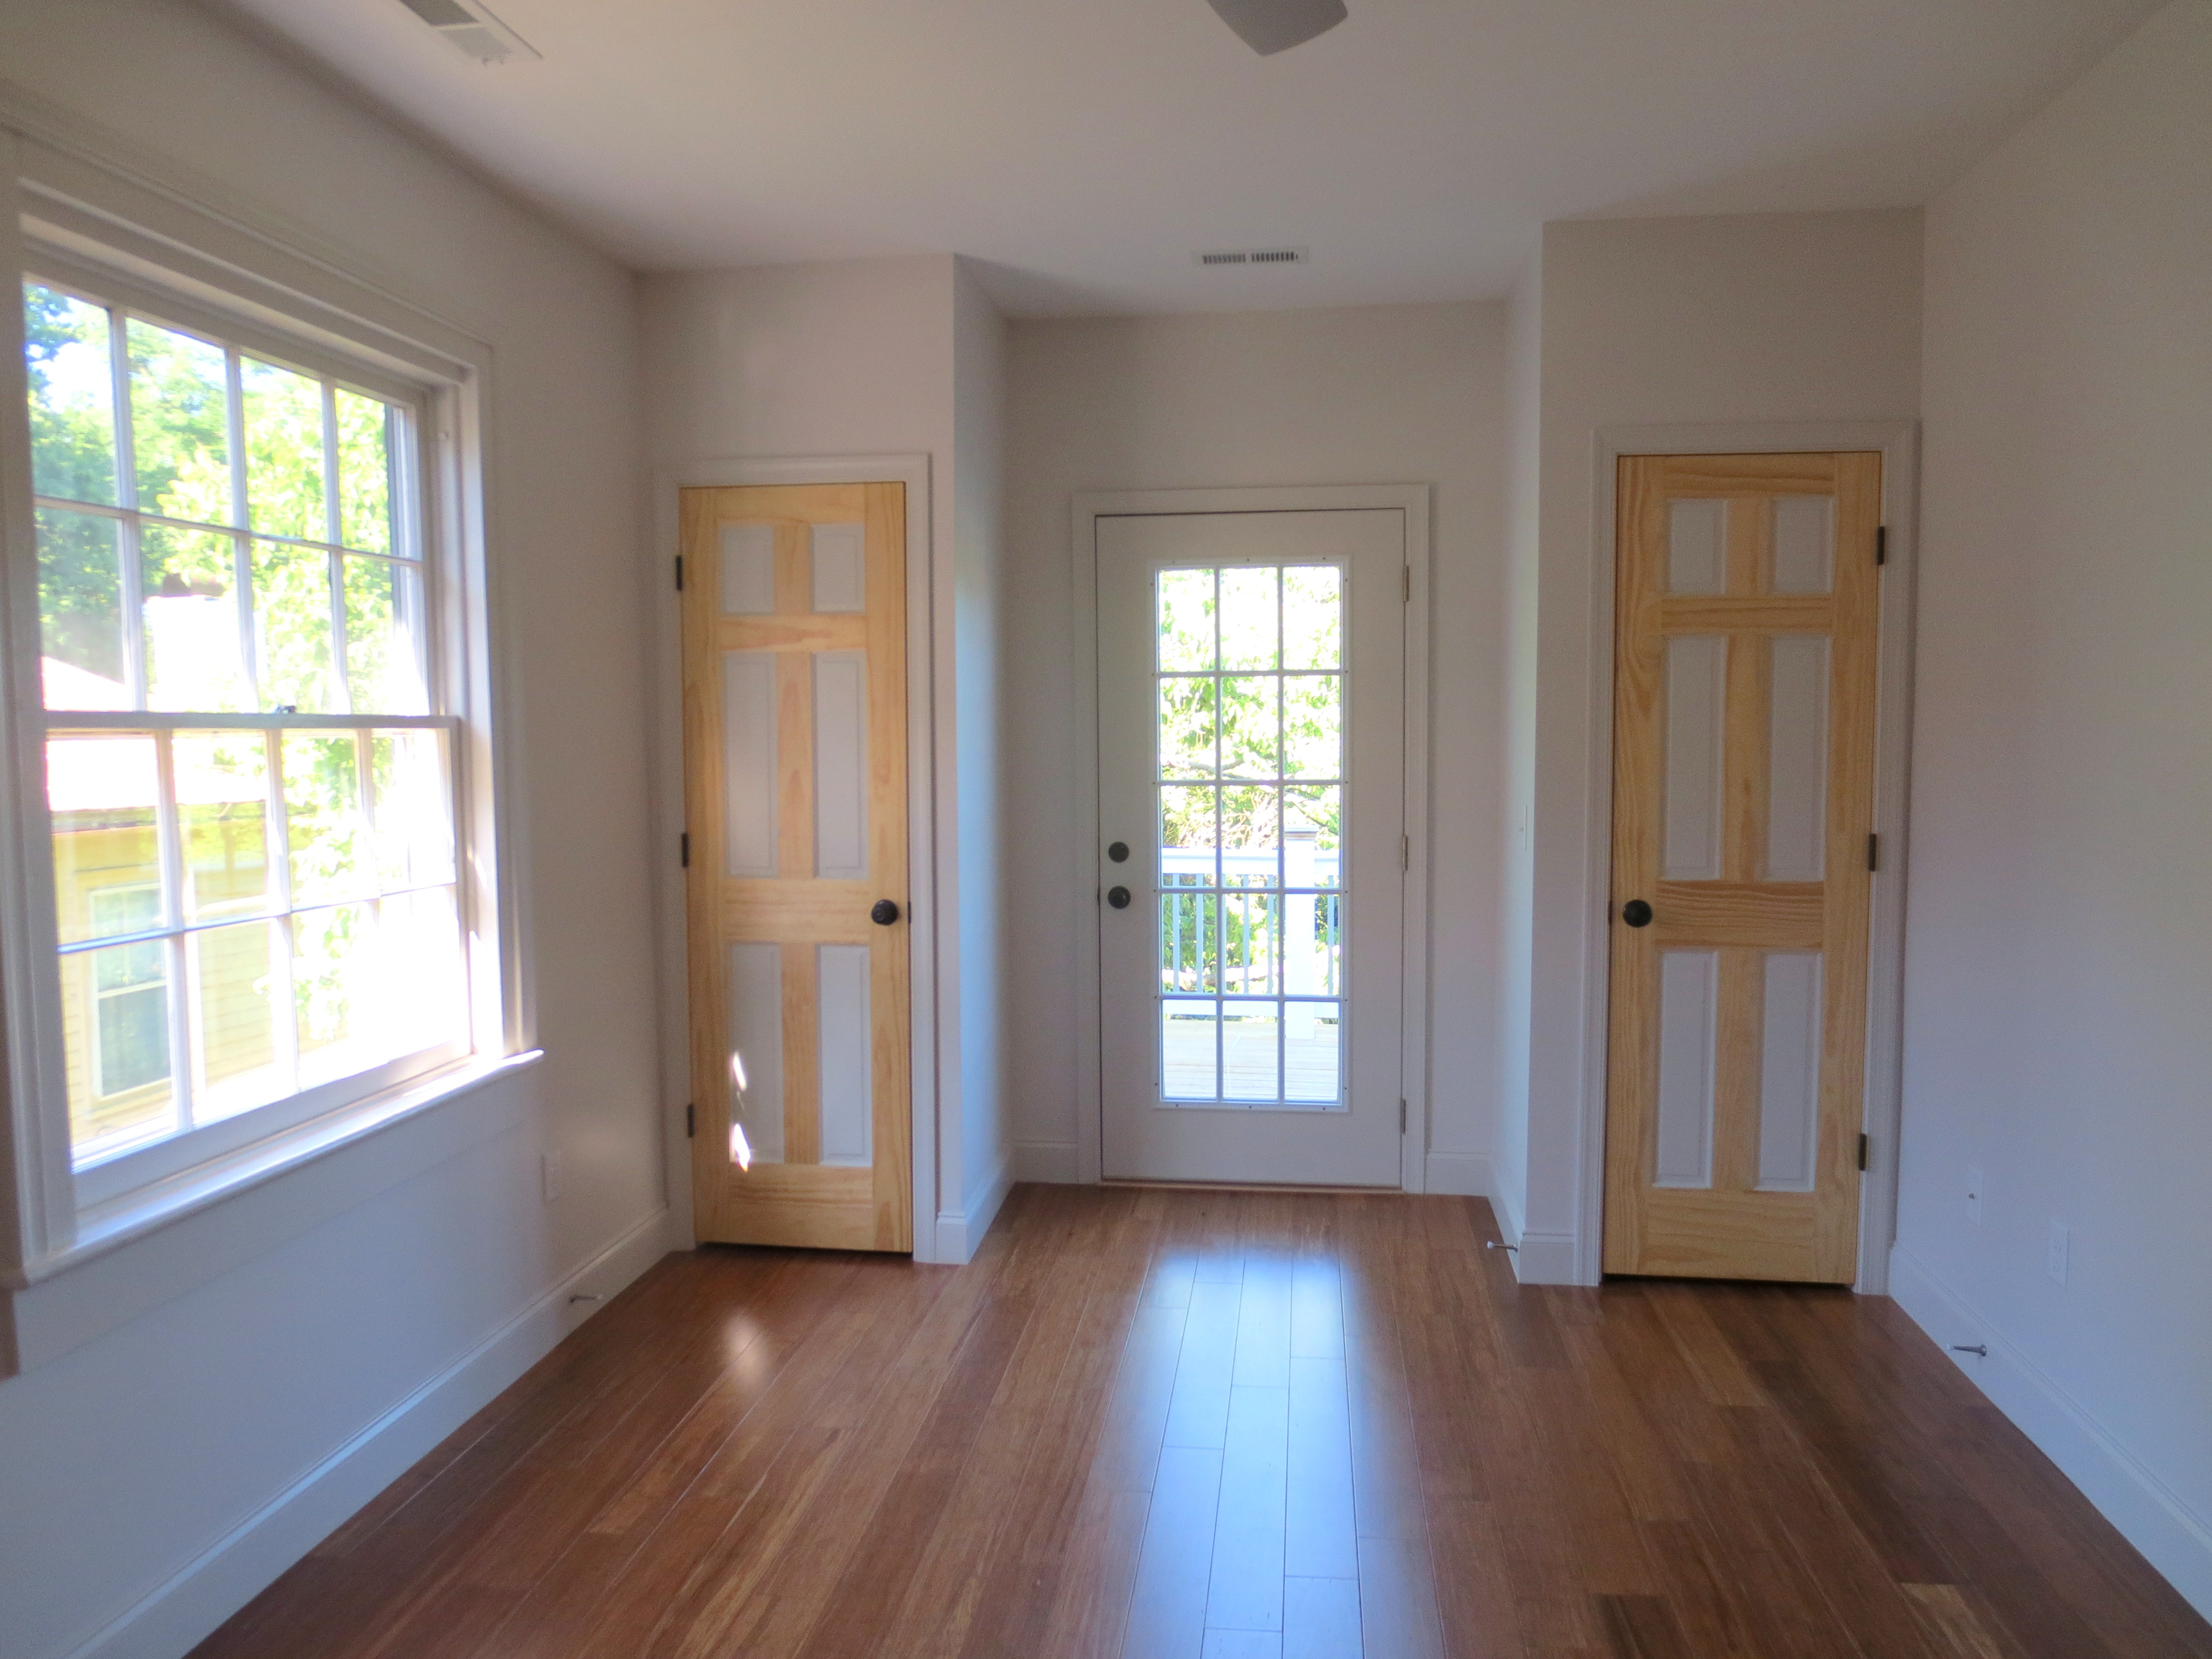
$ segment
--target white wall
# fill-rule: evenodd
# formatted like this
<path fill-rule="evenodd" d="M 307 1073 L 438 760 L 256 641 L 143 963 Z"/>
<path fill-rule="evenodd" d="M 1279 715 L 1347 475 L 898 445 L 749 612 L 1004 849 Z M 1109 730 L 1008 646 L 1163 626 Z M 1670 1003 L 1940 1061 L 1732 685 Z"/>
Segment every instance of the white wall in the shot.
<path fill-rule="evenodd" d="M 961 261 L 945 254 L 651 276 L 641 282 L 647 445 L 653 465 L 665 470 L 713 460 L 920 454 L 929 458 L 931 538 L 936 562 L 932 635 L 934 655 L 937 882 L 935 1206 L 915 1217 L 921 1252 L 962 1261 L 982 1235 L 1005 1187 L 990 1177 L 1008 1161 L 997 1097 L 996 1008 L 1001 959 L 990 950 L 998 927 L 990 860 L 996 793 L 994 639 L 1000 324 Z M 672 660 L 656 667 L 665 696 L 676 672 Z M 667 1035 L 680 1054 L 681 1028 Z"/>
<path fill-rule="evenodd" d="M 2203 1176 L 2212 1159 L 2206 1079 L 2212 1076 L 2212 889 L 2205 857 L 2212 781 L 2212 6 L 2190 0 L 2166 10 L 1931 206 L 1928 214 L 1924 513 L 1908 934 L 1903 1186 L 1893 1290 L 1938 1341 L 1990 1346 L 1968 1369 L 2202 1611 L 2212 1610 L 2212 1234 Z M 2046 1270 L 2051 1224 L 2071 1230 L 2067 1282 Z M 1987 1172 L 1978 1224 L 1966 1216 L 1967 1168 Z"/>
<path fill-rule="evenodd" d="M 1075 821 L 1070 516 L 1073 493 L 1102 489 L 1407 482 L 1434 484 L 1432 859 L 1431 1187 L 1475 1192 L 1486 1185 L 1493 1115 L 1498 775 L 1500 769 L 1499 478 L 1503 307 L 1471 304 L 1013 323 L 1008 404 L 1007 750 L 1016 791 L 1007 820 L 1011 1072 L 1018 1170 L 1026 1179 L 1070 1181 L 1076 1176 L 1073 1030 L 1078 906 L 1092 899 L 1078 873 L 1094 828 Z"/>
<path fill-rule="evenodd" d="M 1540 445 L 1533 694 L 1516 702 L 1516 752 L 1531 756 L 1527 1096 L 1504 1109 L 1527 1117 L 1525 1188 L 1503 1200 L 1524 1223 L 1516 1264 L 1523 1277 L 1544 1282 L 1595 1282 L 1599 1267 L 1585 1234 L 1595 1207 L 1583 1115 L 1590 1074 L 1585 1018 L 1597 972 L 1596 927 L 1607 896 L 1600 870 L 1607 827 L 1593 821 L 1593 784 L 1603 765 L 1592 717 L 1593 574 L 1611 550 L 1594 532 L 1599 431 L 1626 424 L 1769 422 L 1912 416 L 1918 406 L 1920 225 L 1917 210 L 1881 212 L 1572 222 L 1546 226 L 1540 264 Z"/>
<path fill-rule="evenodd" d="M 956 686 L 954 695 L 960 823 L 957 904 L 961 980 L 960 1205 L 940 1215 L 940 1227 L 962 1229 L 964 1253 L 979 1237 L 1012 1179 L 1012 1137 L 1005 1103 L 1006 1059 L 1004 824 L 1011 792 L 1003 764 L 1004 557 L 1001 519 L 1004 487 L 1006 325 L 963 260 L 955 269 L 953 347 Z"/>
<path fill-rule="evenodd" d="M 18 1659 L 67 1653 L 152 1596 L 102 1653 L 177 1654 L 519 1370 L 570 1323 L 560 1291 L 620 1241 L 587 1283 L 609 1291 L 663 1248 L 643 798 L 634 287 L 629 277 L 332 92 L 177 0 L 73 0 L 0 12 L 0 98 L 190 196 L 307 248 L 489 343 L 495 356 L 488 482 L 494 543 L 518 653 L 506 713 L 520 752 L 511 815 L 530 832 L 526 887 L 544 1062 L 38 1288 L 27 1312 L 50 1328 L 110 1329 L 0 1389 L 0 1653 Z M 541 1200 L 537 1154 L 549 1145 L 565 1152 L 566 1196 Z M 381 1419 L 386 1431 L 294 1489 Z"/>

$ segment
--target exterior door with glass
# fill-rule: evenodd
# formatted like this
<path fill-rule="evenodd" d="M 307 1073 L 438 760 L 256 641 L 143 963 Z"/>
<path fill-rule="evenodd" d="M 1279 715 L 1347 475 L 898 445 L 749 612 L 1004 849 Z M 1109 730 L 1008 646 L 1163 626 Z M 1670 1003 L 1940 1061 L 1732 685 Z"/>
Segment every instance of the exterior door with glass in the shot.
<path fill-rule="evenodd" d="M 1370 1187 L 1401 1185 L 1401 1021 L 1404 837 L 1405 514 L 1393 509 L 1104 516 L 1097 521 L 1099 689 L 1102 1153 L 1108 1178 Z"/>

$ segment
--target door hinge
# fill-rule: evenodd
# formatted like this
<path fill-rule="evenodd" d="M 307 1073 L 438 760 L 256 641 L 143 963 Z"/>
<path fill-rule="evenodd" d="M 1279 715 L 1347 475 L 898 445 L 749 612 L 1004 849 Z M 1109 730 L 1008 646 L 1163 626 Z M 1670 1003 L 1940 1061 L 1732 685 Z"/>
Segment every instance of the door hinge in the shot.
<path fill-rule="evenodd" d="M 1869 872 L 1875 872 L 1879 867 L 1878 834 L 1869 833 L 1868 839 L 1867 854 L 1867 868 Z"/>
<path fill-rule="evenodd" d="M 1887 526 L 1877 526 L 1875 546 L 1875 562 L 1878 567 L 1887 563 Z"/>
<path fill-rule="evenodd" d="M 680 592 L 684 590 L 684 557 L 679 554 L 674 558 L 674 575 L 676 590 Z"/>
<path fill-rule="evenodd" d="M 1411 597 L 1411 573 L 1410 565 L 1401 567 L 1402 584 L 1402 602 L 1409 605 Z"/>
<path fill-rule="evenodd" d="M 1863 1172 L 1869 1168 L 1869 1136 L 1862 1132 L 1857 1138 L 1857 1169 Z"/>
<path fill-rule="evenodd" d="M 686 1103 L 686 1138 L 694 1138 L 696 1134 L 696 1103 Z"/>
<path fill-rule="evenodd" d="M 1399 1103 L 1400 1132 L 1402 1138 L 1407 1133 L 1407 1119 L 1408 1115 L 1407 1101 L 1402 1097 Z"/>
<path fill-rule="evenodd" d="M 1410 835 L 1401 835 L 1401 872 L 1410 872 Z"/>
<path fill-rule="evenodd" d="M 688 869 L 690 860 L 690 836 L 687 830 L 679 835 L 679 853 L 681 866 Z"/>

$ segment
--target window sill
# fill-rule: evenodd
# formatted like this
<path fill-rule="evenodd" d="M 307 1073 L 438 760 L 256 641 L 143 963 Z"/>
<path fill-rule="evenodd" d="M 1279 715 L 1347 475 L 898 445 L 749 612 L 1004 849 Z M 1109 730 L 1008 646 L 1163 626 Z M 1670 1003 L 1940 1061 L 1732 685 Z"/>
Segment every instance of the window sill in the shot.
<path fill-rule="evenodd" d="M 111 1200 L 79 1210 L 76 1239 L 67 1249 L 40 1259 L 0 1283 L 21 1290 L 55 1277 L 410 1118 L 533 1066 L 544 1056 L 540 1049 L 495 1059 L 473 1059 L 407 1083 Z"/>

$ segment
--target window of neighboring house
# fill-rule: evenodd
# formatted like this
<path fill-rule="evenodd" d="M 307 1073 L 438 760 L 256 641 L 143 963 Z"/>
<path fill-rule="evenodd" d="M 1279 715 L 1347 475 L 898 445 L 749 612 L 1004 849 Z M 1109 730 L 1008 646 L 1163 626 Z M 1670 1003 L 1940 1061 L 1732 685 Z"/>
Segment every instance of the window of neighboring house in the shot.
<path fill-rule="evenodd" d="M 212 1152 L 380 1090 L 468 1053 L 471 1042 L 455 784 L 457 733 L 430 640 L 438 573 L 424 555 L 422 405 L 337 363 L 264 350 L 81 285 L 33 276 L 24 284 L 46 751 L 72 1160 L 80 1171 L 149 1153 Z"/>

